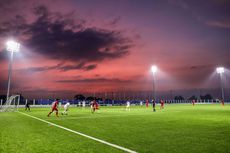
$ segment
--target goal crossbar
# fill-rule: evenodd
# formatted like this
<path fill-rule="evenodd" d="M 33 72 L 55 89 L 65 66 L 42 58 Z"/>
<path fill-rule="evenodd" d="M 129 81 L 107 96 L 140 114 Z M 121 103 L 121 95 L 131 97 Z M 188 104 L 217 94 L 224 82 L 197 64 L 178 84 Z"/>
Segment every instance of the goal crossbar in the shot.
<path fill-rule="evenodd" d="M 13 111 L 17 111 L 18 109 L 19 104 L 20 100 L 20 95 L 13 95 L 11 96 L 6 100 L 5 104 L 3 104 L 0 108 L 0 112 L 6 112 Z"/>

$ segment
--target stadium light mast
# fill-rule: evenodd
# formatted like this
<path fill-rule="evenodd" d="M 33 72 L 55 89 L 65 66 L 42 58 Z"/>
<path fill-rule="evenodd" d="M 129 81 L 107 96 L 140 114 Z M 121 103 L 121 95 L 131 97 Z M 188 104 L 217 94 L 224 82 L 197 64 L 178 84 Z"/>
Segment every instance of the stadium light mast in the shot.
<path fill-rule="evenodd" d="M 155 77 L 158 69 L 156 65 L 153 65 L 151 68 L 152 73 L 153 77 L 153 94 L 155 101 L 156 99 L 156 92 L 155 81 Z"/>
<path fill-rule="evenodd" d="M 224 67 L 218 67 L 217 66 L 216 71 L 220 76 L 220 82 L 221 92 L 221 96 L 224 101 L 224 92 L 223 83 L 223 79 Z"/>
<path fill-rule="evenodd" d="M 6 46 L 6 50 L 11 52 L 9 67 L 8 74 L 8 81 L 7 96 L 7 102 L 9 99 L 9 95 L 10 87 L 11 79 L 10 81 L 11 77 L 12 66 L 13 58 L 13 53 L 15 52 L 19 52 L 20 46 L 21 45 L 17 42 L 10 40 L 11 41 L 7 41 Z"/>

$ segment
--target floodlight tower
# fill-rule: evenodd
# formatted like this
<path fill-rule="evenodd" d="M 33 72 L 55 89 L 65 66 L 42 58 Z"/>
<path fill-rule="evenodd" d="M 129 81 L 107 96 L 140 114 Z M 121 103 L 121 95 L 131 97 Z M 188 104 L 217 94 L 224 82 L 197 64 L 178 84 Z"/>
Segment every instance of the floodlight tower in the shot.
<path fill-rule="evenodd" d="M 11 79 L 10 81 L 11 77 L 12 66 L 13 58 L 13 53 L 15 52 L 19 52 L 20 46 L 21 45 L 17 42 L 10 40 L 11 41 L 7 41 L 6 46 L 7 51 L 10 51 L 11 53 L 9 66 L 8 75 L 8 81 L 7 96 L 7 102 L 9 99 L 9 95 L 10 87 Z"/>
<path fill-rule="evenodd" d="M 224 99 L 224 92 L 223 83 L 223 79 L 224 67 L 218 67 L 217 66 L 216 71 L 220 76 L 220 80 L 221 94 L 223 101 Z"/>
<path fill-rule="evenodd" d="M 155 101 L 156 99 L 156 93 L 155 80 L 156 74 L 158 69 L 156 65 L 153 65 L 151 68 L 151 69 L 153 76 L 153 94 Z"/>

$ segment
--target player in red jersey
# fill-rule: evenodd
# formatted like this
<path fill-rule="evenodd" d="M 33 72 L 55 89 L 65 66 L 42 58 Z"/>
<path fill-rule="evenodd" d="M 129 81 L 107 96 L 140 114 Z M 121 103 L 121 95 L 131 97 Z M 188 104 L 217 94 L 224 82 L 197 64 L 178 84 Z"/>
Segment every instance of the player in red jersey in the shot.
<path fill-rule="evenodd" d="M 221 102 L 222 106 L 224 106 L 224 99 L 222 99 Z"/>
<path fill-rule="evenodd" d="M 99 110 L 99 104 L 95 101 L 97 100 L 93 100 L 91 103 L 91 112 L 93 113 L 97 110 Z"/>
<path fill-rule="evenodd" d="M 147 98 L 146 100 L 146 108 L 148 108 L 149 104 L 149 100 Z"/>
<path fill-rule="evenodd" d="M 99 105 L 95 100 L 95 110 L 99 110 Z"/>
<path fill-rule="evenodd" d="M 161 103 L 160 109 L 164 109 L 164 102 L 161 98 L 160 105 Z"/>
<path fill-rule="evenodd" d="M 56 111 L 56 115 L 58 118 L 58 109 L 59 99 L 57 99 L 53 102 L 52 107 L 52 109 L 47 116 L 49 117 L 51 114 L 52 113 L 54 112 L 52 111 Z"/>
<path fill-rule="evenodd" d="M 193 98 L 192 103 L 193 107 L 195 104 L 195 100 Z"/>

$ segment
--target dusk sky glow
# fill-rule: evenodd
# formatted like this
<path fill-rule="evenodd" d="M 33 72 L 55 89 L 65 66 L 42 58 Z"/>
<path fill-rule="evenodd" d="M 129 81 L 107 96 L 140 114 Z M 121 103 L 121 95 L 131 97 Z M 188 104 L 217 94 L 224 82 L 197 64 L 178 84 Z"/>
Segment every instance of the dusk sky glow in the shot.
<path fill-rule="evenodd" d="M 158 65 L 158 71 L 156 75 L 157 89 L 161 91 L 207 88 L 219 88 L 218 76 L 215 72 L 217 66 L 224 66 L 226 70 L 224 78 L 224 87 L 229 89 L 230 77 L 230 0 L 197 0 L 193 1 L 187 0 L 67 0 L 43 0 L 39 1 L 31 0 L 0 0 L 0 7 L 0 74 L 0 93 L 5 95 L 7 88 L 7 82 L 9 58 L 9 54 L 6 50 L 6 41 L 12 39 L 21 43 L 20 52 L 14 54 L 11 92 L 22 93 L 29 96 L 39 93 L 69 93 L 129 90 L 142 91 L 152 90 L 152 80 L 151 65 Z"/>

